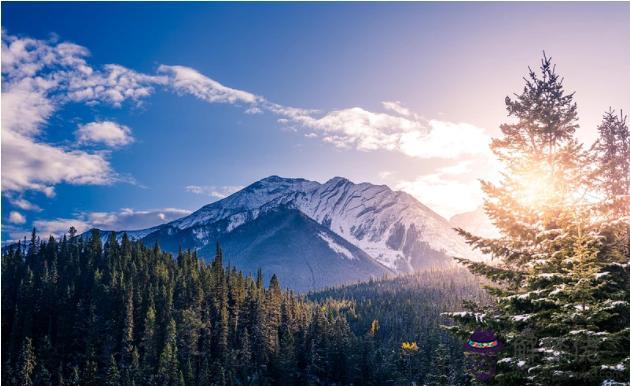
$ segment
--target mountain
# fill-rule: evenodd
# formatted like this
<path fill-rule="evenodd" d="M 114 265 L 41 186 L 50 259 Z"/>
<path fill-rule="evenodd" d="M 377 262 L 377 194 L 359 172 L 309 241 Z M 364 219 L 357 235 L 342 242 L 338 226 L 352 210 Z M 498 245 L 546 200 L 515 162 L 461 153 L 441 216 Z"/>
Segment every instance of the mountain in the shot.
<path fill-rule="evenodd" d="M 494 225 L 488 216 L 487 216 L 482 207 L 480 207 L 472 211 L 455 215 L 451 217 L 450 222 L 453 227 L 461 228 L 475 235 L 488 238 L 496 238 L 500 236 L 500 232 Z"/>
<path fill-rule="evenodd" d="M 358 248 L 308 217 L 298 210 L 283 206 L 270 209 L 251 217 L 251 220 L 233 228 L 230 220 L 221 220 L 209 226 L 198 224 L 182 230 L 166 227 L 150 234 L 141 240 L 150 245 L 156 241 L 167 250 L 177 250 L 180 242 L 184 248 L 197 248 L 201 256 L 214 256 L 215 243 L 209 242 L 200 247 L 198 236 L 203 235 L 204 240 L 220 240 L 224 252 L 224 260 L 226 264 L 234 266 L 243 271 L 253 273 L 260 267 L 267 278 L 276 273 L 284 286 L 300 291 L 322 288 L 338 284 L 381 277 L 392 272 Z"/>
<path fill-rule="evenodd" d="M 131 238 L 141 240 L 148 244 L 158 242 L 163 249 L 174 252 L 181 248 L 198 250 L 202 256 L 213 256 L 216 241 L 220 241 L 227 261 L 242 270 L 254 273 L 259 266 L 266 273 L 276 272 L 283 283 L 297 290 L 312 289 L 394 273 L 412 272 L 420 269 L 451 264 L 451 256 L 470 256 L 470 249 L 452 229 L 450 223 L 407 193 L 392 190 L 386 186 L 366 183 L 355 184 L 344 178 L 336 177 L 324 183 L 297 178 L 286 178 L 271 176 L 256 182 L 224 199 L 205 206 L 188 216 L 150 229 L 127 232 Z"/>

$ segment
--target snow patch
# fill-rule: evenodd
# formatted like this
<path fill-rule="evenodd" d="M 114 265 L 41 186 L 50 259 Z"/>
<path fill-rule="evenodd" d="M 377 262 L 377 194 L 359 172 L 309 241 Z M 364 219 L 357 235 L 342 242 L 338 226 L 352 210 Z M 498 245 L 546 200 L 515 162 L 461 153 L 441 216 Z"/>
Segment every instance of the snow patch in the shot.
<path fill-rule="evenodd" d="M 597 279 L 599 279 L 610 274 L 610 272 L 606 271 L 598 273 L 596 273 L 594 274 L 594 278 Z"/>
<path fill-rule="evenodd" d="M 349 251 L 349 250 L 342 246 L 336 243 L 330 236 L 320 232 L 319 235 L 320 238 L 327 243 L 329 248 L 338 254 L 350 260 L 353 260 L 357 258 Z"/>
<path fill-rule="evenodd" d="M 625 371 L 625 365 L 622 363 L 620 363 L 613 366 L 606 365 L 602 365 L 601 368 L 604 370 L 610 370 L 621 371 L 621 372 Z"/>
<path fill-rule="evenodd" d="M 531 316 L 530 314 L 525 314 L 521 315 L 516 315 L 512 317 L 513 321 L 518 322 L 523 322 L 528 320 L 532 317 Z"/>

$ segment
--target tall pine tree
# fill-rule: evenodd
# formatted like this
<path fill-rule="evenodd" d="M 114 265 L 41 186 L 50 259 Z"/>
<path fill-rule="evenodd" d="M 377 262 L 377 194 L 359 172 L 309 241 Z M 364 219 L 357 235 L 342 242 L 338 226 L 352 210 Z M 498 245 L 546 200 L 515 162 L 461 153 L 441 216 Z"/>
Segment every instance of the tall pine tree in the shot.
<path fill-rule="evenodd" d="M 602 208 L 611 217 L 630 216 L 630 133 L 627 122 L 627 118 L 621 110 L 618 116 L 612 108 L 604 114 L 602 122 L 598 127 L 599 137 L 592 148 L 596 158 L 596 163 L 594 179 L 600 194 L 604 196 Z"/>
<path fill-rule="evenodd" d="M 492 141 L 491 149 L 504 166 L 503 179 L 497 184 L 483 181 L 482 186 L 486 196 L 484 209 L 503 235 L 497 239 L 486 239 L 458 230 L 472 246 L 492 256 L 494 260 L 490 263 L 460 259 L 473 273 L 484 276 L 492 281 L 488 291 L 498 299 L 495 305 L 486 308 L 483 315 L 471 313 L 452 314 L 459 323 L 452 329 L 465 336 L 480 326 L 493 328 L 508 345 L 503 352 L 495 382 L 499 384 L 598 384 L 608 377 L 600 371 L 608 366 L 619 369 L 628 368 L 626 354 L 630 349 L 628 294 L 628 252 L 611 236 L 606 234 L 607 225 L 597 221 L 597 207 L 589 199 L 589 157 L 574 137 L 577 121 L 577 109 L 572 93 L 567 93 L 549 57 L 542 58 L 539 74 L 530 69 L 523 91 L 514 98 L 506 97 L 507 110 L 512 122 L 501 125 L 502 137 Z M 533 339 L 531 346 L 523 348 L 519 342 L 523 330 L 529 330 Z M 619 378 L 628 375 L 620 370 Z"/>

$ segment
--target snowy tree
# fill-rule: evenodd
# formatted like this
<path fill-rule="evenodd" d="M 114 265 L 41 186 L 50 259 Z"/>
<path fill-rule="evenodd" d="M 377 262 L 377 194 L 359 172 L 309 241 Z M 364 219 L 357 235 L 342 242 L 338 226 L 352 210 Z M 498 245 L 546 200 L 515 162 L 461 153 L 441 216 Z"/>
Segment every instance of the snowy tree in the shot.
<path fill-rule="evenodd" d="M 599 136 L 592 149 L 596 156 L 596 169 L 594 175 L 595 184 L 604 198 L 602 209 L 612 216 L 630 216 L 630 132 L 626 121 L 627 117 L 621 111 L 618 115 L 611 109 L 604 114 L 602 122 L 598 128 Z"/>
<path fill-rule="evenodd" d="M 491 327 L 508 344 L 501 354 L 495 382 L 499 384 L 598 384 L 608 377 L 628 378 L 630 343 L 628 242 L 620 242 L 619 235 L 626 234 L 629 224 L 626 219 L 619 217 L 604 220 L 598 213 L 600 205 L 592 203 L 592 158 L 574 138 L 577 122 L 577 109 L 572 93 L 565 92 L 562 80 L 557 74 L 550 58 L 543 56 L 539 73 L 530 69 L 523 91 L 514 98 L 506 97 L 506 105 L 511 121 L 501 126 L 503 137 L 492 140 L 491 149 L 504 166 L 503 179 L 497 184 L 481 182 L 486 195 L 484 209 L 502 234 L 498 239 L 485 239 L 458 229 L 470 245 L 494 257 L 491 262 L 476 262 L 460 259 L 472 272 L 490 279 L 489 292 L 496 297 L 497 303 L 479 312 L 451 314 L 458 323 L 451 330 L 462 335 L 470 334 L 475 327 Z M 531 345 L 524 347 L 518 343 L 525 329 L 531 333 Z M 617 369 L 617 373 L 602 373 L 603 369 Z"/>

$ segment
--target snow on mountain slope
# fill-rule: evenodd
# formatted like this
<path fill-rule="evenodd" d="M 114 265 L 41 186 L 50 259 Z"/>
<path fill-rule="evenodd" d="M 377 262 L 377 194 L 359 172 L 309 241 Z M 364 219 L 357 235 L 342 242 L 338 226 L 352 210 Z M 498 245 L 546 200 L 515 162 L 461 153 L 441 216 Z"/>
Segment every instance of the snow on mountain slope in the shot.
<path fill-rule="evenodd" d="M 239 191 L 221 200 L 205 206 L 190 215 L 174 221 L 168 224 L 184 230 L 199 223 L 208 223 L 213 222 L 242 213 L 261 208 L 279 198 L 281 199 L 295 193 L 307 191 L 314 189 L 319 183 L 302 179 L 293 179 L 271 176 L 254 183 Z M 232 219 L 235 221 L 234 227 L 238 226 L 238 221 L 246 221 L 243 217 L 236 216 Z"/>
<path fill-rule="evenodd" d="M 443 252 L 447 255 L 463 255 L 468 253 L 468 248 L 453 231 L 447 221 L 406 193 L 393 191 L 385 185 L 378 186 L 367 183 L 355 184 L 344 178 L 337 177 L 296 198 L 296 206 L 309 216 L 360 248 L 383 264 L 398 271 L 408 272 L 426 265 L 433 259 L 426 256 L 431 248 L 433 254 Z"/>
<path fill-rule="evenodd" d="M 461 256 L 469 254 L 469 248 L 451 228 L 450 223 L 405 192 L 393 191 L 386 186 L 366 183 L 355 184 L 344 178 L 336 177 L 303 195 L 296 197 L 296 206 L 310 217 L 327 226 L 333 231 L 359 247 L 385 265 L 398 271 L 406 272 L 431 265 L 440 258 L 436 255 Z"/>
<path fill-rule="evenodd" d="M 326 242 L 329 248 L 345 258 L 352 260 L 357 259 L 349 250 L 344 247 L 340 245 L 328 235 L 322 232 L 317 235 Z"/>
<path fill-rule="evenodd" d="M 323 184 L 312 181 L 271 176 L 254 183 L 224 199 L 205 206 L 192 214 L 156 228 L 171 234 L 190 228 L 198 248 L 214 243 L 214 233 L 207 231 L 221 222 L 224 232 L 230 232 L 254 220 L 263 213 L 281 206 L 295 208 L 365 252 L 384 265 L 398 272 L 407 272 L 426 267 L 450 263 L 450 256 L 471 256 L 470 249 L 452 229 L 449 222 L 406 193 L 392 190 L 386 186 L 366 183 L 355 184 L 344 178 L 336 177 Z"/>
<path fill-rule="evenodd" d="M 197 222 L 184 230 L 171 225 L 164 226 L 142 239 L 146 244 L 152 245 L 157 241 L 164 250 L 175 252 L 180 248 L 197 250 L 200 256 L 211 258 L 214 254 L 216 240 L 220 241 L 224 254 L 225 263 L 236 267 L 241 271 L 252 274 L 260 268 L 268 279 L 275 272 L 283 285 L 298 291 L 307 291 L 340 284 L 377 278 L 392 274 L 392 271 L 355 246 L 295 208 L 280 205 L 238 213 L 210 223 Z M 228 231 L 235 217 L 248 220 Z"/>

